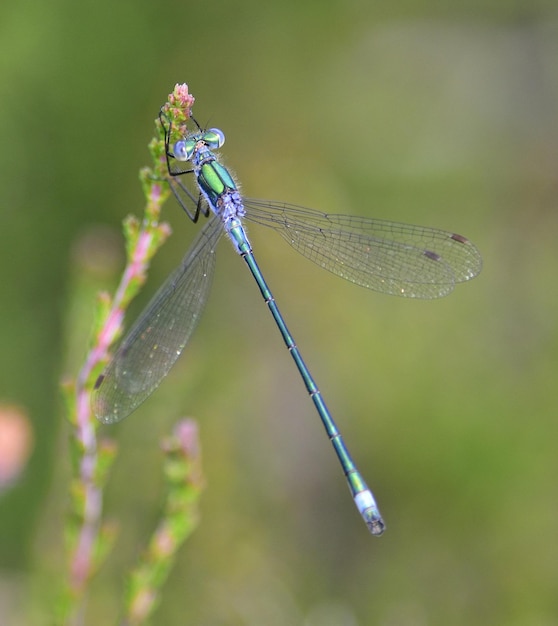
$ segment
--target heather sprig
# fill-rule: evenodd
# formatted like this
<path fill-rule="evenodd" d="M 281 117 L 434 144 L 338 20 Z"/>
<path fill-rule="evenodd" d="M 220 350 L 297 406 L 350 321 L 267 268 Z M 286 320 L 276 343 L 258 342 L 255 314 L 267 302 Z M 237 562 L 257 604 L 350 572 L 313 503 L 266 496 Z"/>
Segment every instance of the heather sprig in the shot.
<path fill-rule="evenodd" d="M 125 311 L 145 282 L 151 259 L 171 233 L 170 225 L 160 221 L 161 208 L 170 194 L 166 179 L 167 175 L 164 133 L 158 117 L 155 122 L 157 132 L 149 145 L 153 165 L 140 171 L 140 178 L 146 199 L 143 219 L 128 215 L 123 224 L 126 248 L 126 265 L 113 298 L 106 293 L 100 294 L 94 324 L 93 341 L 75 381 L 64 381 L 63 388 L 68 417 L 72 427 L 70 450 L 72 461 L 72 479 L 70 493 L 70 509 L 65 529 L 68 559 L 66 583 L 58 609 L 59 623 L 76 624 L 82 620 L 88 584 L 114 545 L 116 537 L 116 525 L 103 520 L 103 494 L 117 450 L 116 444 L 107 439 L 98 440 L 99 424 L 91 410 L 91 395 L 96 381 L 107 362 L 112 345 L 122 334 Z M 146 594 L 157 596 L 166 577 L 159 573 L 168 570 L 178 547 L 197 523 L 196 503 L 202 483 L 196 432 L 190 422 L 181 422 L 164 448 L 167 459 L 165 473 L 169 495 L 163 515 L 147 552 L 148 557 L 137 574 L 131 576 L 131 588 L 136 590 L 130 597 L 127 612 L 131 618 L 142 613 L 137 608 Z M 194 99 L 185 84 L 177 85 L 163 107 L 177 124 L 184 124 L 190 115 Z M 137 582 L 139 578 L 149 580 L 147 586 Z M 168 469 L 179 467 L 178 474 Z M 165 551 L 156 548 L 166 545 Z M 135 618 L 134 624 L 141 623 Z"/>

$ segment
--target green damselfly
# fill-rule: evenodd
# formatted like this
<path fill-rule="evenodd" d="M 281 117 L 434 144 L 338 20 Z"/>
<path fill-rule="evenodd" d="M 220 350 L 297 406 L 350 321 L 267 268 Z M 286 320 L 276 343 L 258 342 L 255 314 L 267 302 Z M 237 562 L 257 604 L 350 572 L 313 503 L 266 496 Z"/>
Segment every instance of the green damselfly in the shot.
<path fill-rule="evenodd" d="M 354 463 L 320 391 L 304 361 L 256 261 L 243 224 L 246 220 L 277 231 L 297 251 L 323 268 L 356 284 L 384 293 L 413 298 L 436 298 L 449 294 L 457 283 L 472 279 L 481 271 L 482 261 L 477 248 L 464 236 L 436 229 L 362 217 L 324 213 L 287 203 L 243 198 L 232 175 L 219 161 L 214 151 L 222 147 L 226 137 L 218 128 L 202 129 L 192 117 L 195 127 L 186 131 L 171 146 L 172 123 L 162 111 L 160 121 L 164 130 L 169 184 L 176 198 L 194 223 L 202 216 L 208 219 L 181 263 L 159 290 L 121 343 L 108 366 L 96 383 L 93 402 L 94 411 L 100 421 L 107 423 L 117 422 L 131 413 L 154 391 L 179 357 L 196 327 L 207 299 L 215 264 L 215 249 L 222 235 L 227 235 L 237 253 L 243 258 L 256 282 L 295 363 L 338 457 L 356 505 L 371 533 L 381 535 L 385 527 L 374 497 Z M 187 182 L 193 176 L 197 188 L 192 192 Z"/>

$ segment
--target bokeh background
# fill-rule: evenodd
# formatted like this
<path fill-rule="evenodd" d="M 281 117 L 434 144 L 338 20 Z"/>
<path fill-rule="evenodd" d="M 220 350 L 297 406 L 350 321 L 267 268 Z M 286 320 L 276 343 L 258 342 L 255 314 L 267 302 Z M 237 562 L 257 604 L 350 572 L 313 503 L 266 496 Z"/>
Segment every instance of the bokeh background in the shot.
<path fill-rule="evenodd" d="M 426 625 L 558 625 L 558 413 L 556 385 L 558 349 L 558 7 L 555 0 L 437 2 L 340 0 L 204 2 L 84 2 L 23 0 L 0 8 L 0 400 L 5 450 L 21 450 L 20 465 L 4 474 L 0 499 L 0 624 L 48 624 L 58 577 L 64 573 L 63 529 L 68 489 L 68 431 L 58 385 L 63 376 L 74 375 L 85 352 L 96 288 L 113 289 L 123 260 L 120 222 L 129 213 L 142 214 L 143 197 L 136 173 L 149 162 L 147 148 L 157 111 L 176 82 L 187 82 L 196 98 L 195 116 L 226 131 L 225 161 L 237 174 L 247 195 L 285 200 L 317 208 L 435 226 L 463 233 L 481 248 L 485 264 L 481 276 L 443 300 L 419 302 L 378 295 L 342 282 L 302 259 L 271 232 L 250 231 L 262 269 L 364 475 L 376 493 L 389 529 L 381 539 L 370 537 L 355 510 L 330 446 L 292 363 L 245 267 L 226 243 L 221 246 L 214 286 L 204 317 L 186 353 L 157 393 L 132 418 L 102 432 L 118 440 L 120 452 L 106 496 L 106 512 L 121 528 L 117 546 L 93 583 L 85 624 L 115 623 L 126 573 L 156 522 L 163 486 L 157 441 L 185 414 L 199 419 L 206 484 L 199 528 L 182 550 L 153 623 L 171 625 L 421 626 Z M 175 234 L 155 260 L 148 285 L 129 315 L 134 316 L 184 252 L 197 230 L 171 201 L 164 210 Z"/>

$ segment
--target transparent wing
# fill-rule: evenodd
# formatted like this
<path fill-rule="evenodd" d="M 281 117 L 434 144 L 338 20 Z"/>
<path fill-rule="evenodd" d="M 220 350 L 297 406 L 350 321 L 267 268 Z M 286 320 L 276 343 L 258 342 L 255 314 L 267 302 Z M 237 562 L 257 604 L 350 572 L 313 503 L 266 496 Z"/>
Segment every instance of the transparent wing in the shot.
<path fill-rule="evenodd" d="M 427 299 L 444 296 L 451 292 L 456 284 L 475 277 L 481 271 L 482 261 L 478 248 L 463 236 L 436 229 L 362 217 L 323 213 L 295 205 L 264 200 L 245 199 L 246 219 L 277 231 L 294 249 L 321 267 L 356 284 L 381 292 L 394 295 Z"/>
<path fill-rule="evenodd" d="M 115 423 L 128 415 L 142 403 L 157 387 L 181 354 L 198 322 L 208 296 L 215 265 L 215 249 L 223 230 L 219 219 L 214 217 L 202 229 L 178 268 L 172 273 L 150 302 L 123 340 L 103 374 L 98 379 L 93 396 L 93 411 L 102 423 Z"/>

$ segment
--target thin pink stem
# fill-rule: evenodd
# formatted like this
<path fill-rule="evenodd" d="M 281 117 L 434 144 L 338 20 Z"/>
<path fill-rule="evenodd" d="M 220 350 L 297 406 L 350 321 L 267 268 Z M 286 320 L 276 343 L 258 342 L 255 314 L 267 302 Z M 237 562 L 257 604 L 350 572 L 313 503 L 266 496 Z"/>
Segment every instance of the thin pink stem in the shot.
<path fill-rule="evenodd" d="M 166 225 L 158 225 L 157 220 L 160 210 L 162 197 L 160 184 L 151 185 L 147 212 L 151 217 L 145 219 L 135 245 L 121 279 L 105 322 L 97 335 L 97 341 L 88 354 L 77 379 L 76 392 L 77 410 L 75 436 L 81 445 L 83 452 L 79 467 L 79 481 L 82 485 L 84 502 L 83 523 L 80 529 L 70 567 L 72 589 L 79 594 L 83 590 L 93 568 L 93 550 L 98 538 L 102 509 L 102 489 L 96 485 L 95 474 L 98 463 L 96 425 L 91 409 L 91 388 L 87 384 L 92 372 L 100 362 L 106 360 L 109 348 L 120 331 L 127 302 L 129 287 L 133 280 L 144 282 L 155 234 L 155 227 L 161 228 L 168 234 L 169 230 Z"/>

